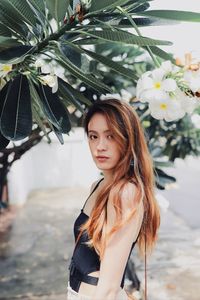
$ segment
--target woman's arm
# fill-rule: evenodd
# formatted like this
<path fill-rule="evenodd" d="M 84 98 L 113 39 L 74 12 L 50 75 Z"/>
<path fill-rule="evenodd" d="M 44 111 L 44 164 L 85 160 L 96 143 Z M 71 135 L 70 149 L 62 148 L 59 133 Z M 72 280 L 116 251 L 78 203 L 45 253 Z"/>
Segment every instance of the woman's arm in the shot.
<path fill-rule="evenodd" d="M 115 300 L 118 293 L 127 261 L 132 245 L 132 244 L 136 239 L 139 233 L 142 222 L 144 210 L 142 200 L 138 207 L 137 211 L 130 221 L 121 228 L 116 232 L 112 234 L 106 246 L 105 253 L 100 266 L 100 273 L 98 283 L 93 300 Z M 126 218 L 127 215 L 134 209 L 135 203 L 133 200 L 135 196 L 136 192 L 136 187 L 133 183 L 128 183 L 126 187 L 122 193 L 121 199 L 122 203 L 122 216 Z M 115 221 L 116 216 L 114 208 L 111 202 L 112 201 L 108 201 L 107 216 L 107 230 L 111 229 Z"/>

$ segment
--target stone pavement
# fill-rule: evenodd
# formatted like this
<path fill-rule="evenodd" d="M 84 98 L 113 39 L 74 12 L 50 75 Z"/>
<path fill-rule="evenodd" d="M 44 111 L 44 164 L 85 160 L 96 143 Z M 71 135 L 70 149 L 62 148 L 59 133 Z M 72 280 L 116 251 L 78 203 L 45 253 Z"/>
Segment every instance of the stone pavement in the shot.
<path fill-rule="evenodd" d="M 19 299 L 28 300 L 32 299 L 39 300 L 67 300 L 66 293 L 66 286 L 68 278 L 68 270 L 67 268 L 74 244 L 73 237 L 73 222 L 88 194 L 88 190 L 81 188 L 74 189 L 70 188 L 48 189 L 36 190 L 31 193 L 27 202 L 16 214 L 6 232 L 0 232 L 0 300 L 12 300 Z M 148 261 L 148 288 L 149 300 L 200 300 L 200 229 L 192 229 L 181 219 L 170 210 L 162 216 L 162 222 L 157 246 L 153 254 Z M 143 285 L 144 271 L 144 264 L 138 257 L 136 250 L 133 255 L 136 266 L 137 273 Z"/>

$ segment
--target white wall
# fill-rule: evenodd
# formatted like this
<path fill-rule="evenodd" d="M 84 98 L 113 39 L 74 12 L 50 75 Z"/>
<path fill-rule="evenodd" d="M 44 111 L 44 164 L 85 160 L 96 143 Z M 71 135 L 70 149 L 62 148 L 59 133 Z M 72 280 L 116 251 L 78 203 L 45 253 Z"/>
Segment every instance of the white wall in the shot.
<path fill-rule="evenodd" d="M 8 176 L 9 200 L 11 204 L 22 204 L 25 202 L 30 191 L 34 189 L 43 188 L 72 187 L 89 187 L 93 181 L 97 179 L 100 173 L 93 161 L 91 156 L 86 137 L 82 128 L 73 128 L 69 135 L 64 135 L 65 144 L 61 145 L 53 133 L 51 137 L 52 143 L 49 144 L 44 140 L 23 155 L 22 158 L 14 163 Z"/>

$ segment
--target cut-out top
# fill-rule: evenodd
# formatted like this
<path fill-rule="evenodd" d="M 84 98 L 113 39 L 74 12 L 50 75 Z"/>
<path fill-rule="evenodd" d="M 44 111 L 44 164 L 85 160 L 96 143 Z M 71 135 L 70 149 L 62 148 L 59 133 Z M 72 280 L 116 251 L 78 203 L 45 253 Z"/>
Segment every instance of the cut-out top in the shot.
<path fill-rule="evenodd" d="M 74 250 L 74 252 L 72 258 L 74 263 L 76 267 L 80 272 L 84 274 L 88 274 L 95 271 L 99 271 L 100 269 L 100 262 L 98 253 L 96 252 L 94 248 L 91 248 L 85 244 L 89 239 L 87 234 L 85 231 L 81 236 Z M 80 213 L 76 219 L 74 223 L 74 231 L 75 243 L 76 241 L 79 233 L 79 229 L 81 225 L 87 221 L 89 217 L 84 211 L 84 208 L 86 203 L 89 198 L 97 188 L 98 187 L 100 183 L 104 178 L 101 178 L 95 186 L 95 187 L 90 194 L 86 200 L 82 209 Z M 138 238 L 137 238 L 135 242 L 133 242 L 132 247 L 130 252 L 122 279 L 121 284 L 122 289 L 124 285 L 125 274 L 129 258 Z"/>

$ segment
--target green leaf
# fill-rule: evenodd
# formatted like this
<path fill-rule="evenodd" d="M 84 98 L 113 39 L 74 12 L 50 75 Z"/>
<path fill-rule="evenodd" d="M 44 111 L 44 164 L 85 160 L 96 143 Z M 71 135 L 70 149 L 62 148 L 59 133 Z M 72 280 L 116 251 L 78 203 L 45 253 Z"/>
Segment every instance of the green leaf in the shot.
<path fill-rule="evenodd" d="M 45 114 L 48 119 L 60 132 L 64 133 L 68 133 L 71 129 L 71 125 L 67 108 L 63 105 L 59 98 L 57 93 L 52 93 L 52 89 L 48 86 L 45 86 L 41 84 L 39 84 L 39 88 L 36 87 L 37 90 L 40 97 L 41 102 L 44 114 Z"/>
<path fill-rule="evenodd" d="M 6 148 L 8 145 L 10 141 L 11 140 L 6 139 L 0 132 L 0 151 Z"/>
<path fill-rule="evenodd" d="M 8 27 L 4 25 L 1 23 L 0 24 L 0 36 L 12 37 L 11 36 L 11 32 Z"/>
<path fill-rule="evenodd" d="M 130 1 L 128 0 L 116 0 L 118 1 L 114 0 L 93 0 L 91 6 L 89 10 L 90 13 L 93 12 L 101 11 L 105 9 L 113 9 L 117 7 L 115 6 L 121 6 L 127 3 L 128 2 Z"/>
<path fill-rule="evenodd" d="M 31 105 L 32 109 L 33 119 L 38 125 L 43 132 L 46 137 L 49 143 L 51 141 L 46 130 L 45 126 L 44 126 L 42 118 L 41 118 L 39 113 L 36 107 L 37 107 L 35 102 L 38 100 L 35 100 L 33 96 L 31 95 L 32 101 L 32 107 Z M 30 88 L 31 94 L 32 94 L 31 85 Z"/>
<path fill-rule="evenodd" d="M 59 59 L 59 63 L 64 67 L 73 75 L 77 78 L 89 85 L 95 89 L 102 93 L 104 93 L 107 91 L 112 92 L 112 88 L 111 90 L 110 88 L 95 77 L 89 74 L 84 74 L 84 72 L 78 68 L 73 64 L 66 58 L 62 56 L 60 56 Z"/>
<path fill-rule="evenodd" d="M 64 144 L 64 140 L 61 132 L 53 125 L 51 126 L 53 126 L 53 130 L 57 137 L 59 141 L 62 145 Z"/>
<path fill-rule="evenodd" d="M 7 11 L 4 6 L 3 3 L 0 2 L 0 17 L 1 23 L 2 23 L 12 31 L 13 35 L 17 36 L 19 38 L 18 34 L 19 35 L 25 38 L 27 37 L 29 30 L 27 26 L 21 19 L 22 18 L 17 18 L 17 15 L 11 11 Z"/>
<path fill-rule="evenodd" d="M 173 54 L 171 54 L 167 52 L 166 52 L 158 47 L 154 46 L 151 46 L 150 48 L 153 53 L 154 54 L 165 60 L 170 60 L 174 65 L 176 61 L 175 60 L 172 55 Z"/>
<path fill-rule="evenodd" d="M 62 54 L 66 57 L 75 65 L 79 68 L 81 68 L 81 53 L 80 53 L 70 45 L 65 43 L 66 42 L 61 42 L 59 48 Z"/>
<path fill-rule="evenodd" d="M 139 79 L 136 75 L 135 72 L 130 69 L 124 67 L 120 64 L 106 57 L 94 52 L 84 49 L 85 52 L 94 59 L 105 65 L 110 68 L 119 73 L 133 80 L 133 81 L 137 81 Z"/>
<path fill-rule="evenodd" d="M 22 46 L 18 46 L 12 47 L 0 52 L 0 63 L 11 62 L 13 62 L 14 59 L 16 64 L 16 58 L 21 61 L 22 61 L 22 59 L 20 60 L 21 57 L 27 55 L 33 47 L 32 46 L 20 45 Z"/>
<path fill-rule="evenodd" d="M 85 97 L 82 93 L 75 89 L 70 85 L 66 82 L 65 81 L 65 85 L 73 96 L 74 97 L 78 100 L 77 101 L 81 102 L 86 105 L 89 106 L 91 105 L 91 101 Z"/>
<path fill-rule="evenodd" d="M 8 48 L 14 46 L 21 45 L 21 43 L 16 40 L 18 39 L 7 38 L 9 37 L 4 37 L 0 36 L 0 48 L 5 49 L 3 48 Z"/>
<path fill-rule="evenodd" d="M 69 4 L 69 0 L 46 0 L 47 5 L 47 9 L 48 7 L 50 13 L 52 16 L 57 22 L 58 23 L 63 20 L 68 8 Z"/>
<path fill-rule="evenodd" d="M 33 26 L 37 25 L 36 24 L 36 19 L 34 14 L 32 10 L 26 1 L 12 0 L 1 0 L 1 4 L 4 8 L 8 15 L 14 18 L 15 19 L 20 20 Z"/>
<path fill-rule="evenodd" d="M 86 32 L 84 31 L 77 30 L 77 31 L 82 33 L 82 34 L 101 39 L 105 41 L 110 41 L 119 43 L 119 42 L 127 44 L 134 44 L 140 46 L 146 46 L 165 45 L 172 45 L 172 43 L 168 41 L 158 40 L 145 37 L 141 37 L 125 31 L 118 29 L 114 31 L 110 29 L 105 29 L 101 30 L 91 30 Z"/>
<path fill-rule="evenodd" d="M 167 10 L 150 10 L 140 13 L 140 15 L 149 16 L 157 18 L 165 19 L 170 20 L 182 21 L 193 22 L 200 22 L 200 13 L 193 12 L 187 11 L 168 10 Z"/>
<path fill-rule="evenodd" d="M 48 22 L 48 20 L 45 15 L 45 11 L 43 9 L 39 10 L 38 9 L 38 5 L 37 7 L 35 2 L 39 2 L 37 1 L 26 0 L 29 5 L 34 13 L 37 19 L 37 23 L 41 23 L 39 24 L 41 25 L 43 29 L 43 34 L 45 31 L 45 27 L 47 24 L 50 25 Z"/>
<path fill-rule="evenodd" d="M 26 137 L 31 133 L 32 127 L 32 116 L 31 107 L 30 92 L 28 82 L 26 76 L 20 74 L 12 80 L 9 81 L 0 92 L 0 98 L 3 103 L 2 108 L 0 115 L 0 129 L 2 133 L 7 139 L 12 140 L 20 140 Z"/>
<path fill-rule="evenodd" d="M 162 170 L 158 168 L 155 168 L 156 177 L 155 175 L 156 180 L 156 184 L 159 189 L 165 189 L 167 183 L 168 184 L 176 182 L 176 178 L 172 176 L 169 175 Z"/>
<path fill-rule="evenodd" d="M 44 13 L 45 11 L 45 5 L 44 0 L 29 0 L 29 1 L 36 9 L 37 7 L 39 12 L 40 11 Z"/>
<path fill-rule="evenodd" d="M 176 21 L 170 21 L 162 19 L 145 17 L 135 17 L 137 18 L 132 18 L 136 25 L 139 27 L 155 26 L 168 25 L 178 24 L 178 22 Z M 132 28 L 133 26 L 127 18 L 126 19 L 122 19 L 116 26 L 117 27 Z"/>
<path fill-rule="evenodd" d="M 77 109 L 83 113 L 84 113 L 84 110 L 80 103 L 76 100 L 78 100 L 76 97 L 68 87 L 68 84 L 66 82 L 59 78 L 59 91 L 60 91 L 64 101 L 66 98 L 67 102 L 68 102 L 74 105 Z"/>
<path fill-rule="evenodd" d="M 154 165 L 157 167 L 174 167 L 174 163 L 170 161 L 158 161 L 154 160 Z"/>

